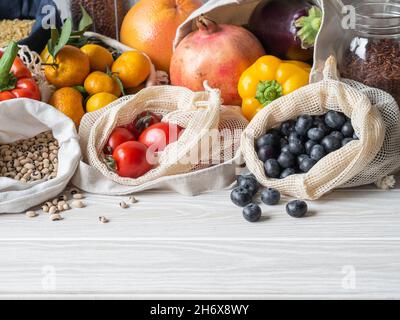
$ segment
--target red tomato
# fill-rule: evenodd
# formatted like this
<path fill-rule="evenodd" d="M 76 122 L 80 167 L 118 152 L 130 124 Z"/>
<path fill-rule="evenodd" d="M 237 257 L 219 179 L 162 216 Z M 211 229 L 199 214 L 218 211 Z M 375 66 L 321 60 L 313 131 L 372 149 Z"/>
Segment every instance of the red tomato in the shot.
<path fill-rule="evenodd" d="M 41 100 L 41 93 L 38 85 L 32 77 L 30 70 L 26 67 L 21 59 L 17 57 L 18 47 L 16 43 L 11 43 L 9 47 L 6 49 L 6 53 L 0 52 L 0 60 L 2 64 L 2 68 L 0 68 L 0 77 L 2 81 L 0 88 L 0 101 L 3 101 L 18 98 L 28 98 L 37 100 Z M 12 63 L 11 67 L 6 63 Z M 12 77 L 9 77 L 11 73 Z"/>
<path fill-rule="evenodd" d="M 113 132 L 112 132 L 106 145 L 104 149 L 104 153 L 107 154 L 112 154 L 115 149 L 120 145 L 128 141 L 135 141 L 136 137 L 127 129 L 123 127 L 116 127 Z"/>
<path fill-rule="evenodd" d="M 183 130 L 184 129 L 174 124 L 170 124 L 165 122 L 161 122 L 148 127 L 140 136 L 138 141 L 142 143 L 153 150 L 155 152 L 164 150 L 166 146 L 173 142 L 177 141 L 180 135 Z"/>
<path fill-rule="evenodd" d="M 143 175 L 154 167 L 150 164 L 151 160 L 147 158 L 147 154 L 148 148 L 143 144 L 139 142 L 135 141 L 130 141 L 122 144 L 117 147 L 113 153 L 113 157 L 116 163 L 116 167 L 118 175 L 122 177 L 137 178 Z"/>
<path fill-rule="evenodd" d="M 138 136 L 146 129 L 154 124 L 161 122 L 161 117 L 154 113 L 149 111 L 143 111 L 137 118 L 137 119 L 127 126 L 127 129 L 131 131 L 133 133 Z"/>

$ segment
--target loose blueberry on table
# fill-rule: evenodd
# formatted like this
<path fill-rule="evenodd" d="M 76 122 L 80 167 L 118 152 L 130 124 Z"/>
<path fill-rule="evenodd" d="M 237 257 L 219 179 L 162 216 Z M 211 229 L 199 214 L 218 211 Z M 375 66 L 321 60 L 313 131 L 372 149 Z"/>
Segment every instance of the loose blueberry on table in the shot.
<path fill-rule="evenodd" d="M 252 222 L 256 222 L 260 220 L 262 213 L 260 206 L 256 205 L 258 204 L 251 203 L 244 207 L 243 212 L 243 216 L 247 221 Z"/>
<path fill-rule="evenodd" d="M 255 176 L 253 175 L 242 175 L 237 178 L 238 187 L 231 192 L 231 199 L 234 204 L 243 208 L 242 214 L 245 219 L 250 222 L 256 222 L 260 220 L 262 213 L 261 207 L 253 202 L 254 197 L 258 191 L 260 186 Z M 297 218 L 303 217 L 308 212 L 308 206 L 304 201 L 296 200 L 289 202 L 286 206 L 286 212 L 291 216 Z M 261 191 L 261 201 L 265 204 L 270 206 L 279 204 L 281 197 L 280 192 L 274 188 L 267 188 Z M 287 175 L 293 174 L 292 170 L 287 169 L 281 173 Z"/>
<path fill-rule="evenodd" d="M 309 171 L 322 159 L 328 154 L 336 151 L 351 142 L 358 139 L 351 122 L 351 120 L 342 113 L 334 111 L 330 111 L 324 115 L 315 116 L 305 115 L 301 115 L 295 120 L 289 120 L 284 122 L 277 128 L 273 128 L 260 137 L 256 142 L 256 150 L 259 158 L 264 164 L 265 175 L 269 178 L 280 179 L 284 179 L 294 174 L 305 173 Z"/>
<path fill-rule="evenodd" d="M 245 189 L 253 196 L 258 192 L 259 188 L 259 184 L 257 180 L 254 176 L 250 175 L 246 175 L 248 176 L 239 176 L 237 180 L 238 184 L 238 186 Z"/>
<path fill-rule="evenodd" d="M 277 189 L 273 188 L 268 188 L 264 190 L 263 190 L 261 194 L 261 198 L 262 202 L 268 205 L 277 205 L 279 202 L 281 197 L 280 193 Z"/>
<path fill-rule="evenodd" d="M 244 207 L 250 203 L 252 202 L 253 194 L 247 189 L 243 187 L 237 187 L 231 192 L 231 196 L 230 197 L 232 202 L 236 205 L 240 207 Z"/>
<path fill-rule="evenodd" d="M 299 200 L 292 200 L 294 201 L 290 201 L 286 206 L 286 210 L 289 215 L 295 218 L 299 218 L 304 217 L 308 210 L 308 206 L 307 206 L 306 202 Z"/>

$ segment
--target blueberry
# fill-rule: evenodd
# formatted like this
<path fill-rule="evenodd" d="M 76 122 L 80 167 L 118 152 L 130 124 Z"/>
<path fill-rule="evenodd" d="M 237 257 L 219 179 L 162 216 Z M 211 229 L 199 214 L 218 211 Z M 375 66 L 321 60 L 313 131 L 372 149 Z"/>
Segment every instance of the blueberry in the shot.
<path fill-rule="evenodd" d="M 310 155 L 311 158 L 317 161 L 318 161 L 323 158 L 326 154 L 326 152 L 323 146 L 319 145 L 315 145 L 311 150 Z"/>
<path fill-rule="evenodd" d="M 261 147 L 258 151 L 258 158 L 263 162 L 267 161 L 268 159 L 272 159 L 277 157 L 279 153 L 277 151 L 276 147 L 271 145 Z"/>
<path fill-rule="evenodd" d="M 318 128 L 323 130 L 325 134 L 326 135 L 327 135 L 333 130 L 324 123 L 322 123 L 317 126 Z"/>
<path fill-rule="evenodd" d="M 255 176 L 252 174 L 249 174 L 245 175 L 241 175 L 237 176 L 237 182 L 239 186 L 242 182 L 242 180 L 246 180 L 250 178 L 255 179 L 253 180 L 257 180 Z"/>
<path fill-rule="evenodd" d="M 269 146 L 270 145 L 275 146 L 279 146 L 280 138 L 278 138 L 273 134 L 270 133 L 266 134 L 257 139 L 256 144 L 257 148 L 259 149 L 265 146 Z"/>
<path fill-rule="evenodd" d="M 303 144 L 300 140 L 292 139 L 289 143 L 289 150 L 292 154 L 297 155 L 301 154 L 305 152 L 305 148 Z"/>
<path fill-rule="evenodd" d="M 234 204 L 238 206 L 243 207 L 250 203 L 251 203 L 253 195 L 246 189 L 242 187 L 237 187 L 232 191 L 230 196 L 231 200 Z"/>
<path fill-rule="evenodd" d="M 281 125 L 280 129 L 281 133 L 285 136 L 289 136 L 291 132 L 293 132 L 295 129 L 295 121 L 291 120 L 284 122 Z"/>
<path fill-rule="evenodd" d="M 301 135 L 304 136 L 306 135 L 308 130 L 312 127 L 313 122 L 313 118 L 311 116 L 307 115 L 301 115 L 297 120 L 295 127 L 296 132 Z"/>
<path fill-rule="evenodd" d="M 282 168 L 288 168 L 293 167 L 293 166 L 295 163 L 295 157 L 292 153 L 288 152 L 282 152 L 279 156 L 277 160 L 279 164 Z"/>
<path fill-rule="evenodd" d="M 297 161 L 299 165 L 304 159 L 309 158 L 309 156 L 305 154 L 301 154 L 303 155 L 299 155 L 297 158 Z"/>
<path fill-rule="evenodd" d="M 358 140 L 359 140 L 359 135 L 358 137 L 357 133 L 354 133 L 353 135 L 353 139 Z"/>
<path fill-rule="evenodd" d="M 270 159 L 266 161 L 264 165 L 266 176 L 272 178 L 279 178 L 281 171 L 280 165 L 279 164 L 277 160 L 273 159 Z"/>
<path fill-rule="evenodd" d="M 325 149 L 327 153 L 331 153 L 331 152 L 335 151 L 341 147 L 341 140 L 338 139 L 332 136 L 327 136 L 322 140 L 321 144 Z"/>
<path fill-rule="evenodd" d="M 256 222 L 260 220 L 262 212 L 260 206 L 256 205 L 258 204 L 251 203 L 247 205 L 246 205 L 243 210 L 243 216 L 247 221 L 252 222 Z"/>
<path fill-rule="evenodd" d="M 317 163 L 317 161 L 307 156 L 299 163 L 299 167 L 301 171 L 305 173 L 311 170 L 313 166 Z"/>
<path fill-rule="evenodd" d="M 326 117 L 324 116 L 316 116 L 318 117 L 314 118 L 313 127 L 319 128 L 320 129 L 324 131 L 325 135 L 329 134 L 330 133 L 332 129 L 327 126 L 324 119 Z"/>
<path fill-rule="evenodd" d="M 292 168 L 288 168 L 283 171 L 282 172 L 280 176 L 280 179 L 283 179 L 291 175 L 297 174 L 296 173 L 295 169 Z"/>
<path fill-rule="evenodd" d="M 261 194 L 261 199 L 264 204 L 269 205 L 276 205 L 279 203 L 281 196 L 280 192 L 277 189 L 273 188 L 268 188 L 264 190 L 263 190 Z"/>
<path fill-rule="evenodd" d="M 320 115 L 318 116 L 313 116 L 313 126 L 318 126 L 318 125 L 323 123 L 324 125 L 325 123 L 325 115 Z"/>
<path fill-rule="evenodd" d="M 308 130 L 307 135 L 309 139 L 317 142 L 321 140 L 325 137 L 325 131 L 323 129 L 319 128 L 310 128 L 312 129 Z"/>
<path fill-rule="evenodd" d="M 289 145 L 286 145 L 281 148 L 281 153 L 290 153 Z"/>
<path fill-rule="evenodd" d="M 257 180 L 254 176 L 246 175 L 248 176 L 242 176 L 242 178 L 238 179 L 238 186 L 245 189 L 250 192 L 253 196 L 258 192 L 259 188 L 259 184 Z"/>
<path fill-rule="evenodd" d="M 277 139 L 281 138 L 282 134 L 281 136 L 281 131 L 279 129 L 275 128 L 272 129 L 267 132 L 267 134 L 272 134 Z"/>
<path fill-rule="evenodd" d="M 342 133 L 338 131 L 334 131 L 330 133 L 329 136 L 332 136 L 341 141 L 342 139 L 343 141 L 344 137 Z"/>
<path fill-rule="evenodd" d="M 290 201 L 286 206 L 286 212 L 292 217 L 296 218 L 300 218 L 304 216 L 307 213 L 308 209 L 307 203 L 303 201 L 299 200 L 293 200 L 295 201 Z"/>
<path fill-rule="evenodd" d="M 346 120 L 345 116 L 341 113 L 334 111 L 330 110 L 325 116 L 325 122 L 330 128 L 335 129 L 341 129 Z"/>
<path fill-rule="evenodd" d="M 312 140 L 308 140 L 305 144 L 305 150 L 307 154 L 310 154 L 311 150 L 313 146 L 317 145 L 317 142 L 316 142 Z"/>
<path fill-rule="evenodd" d="M 341 131 L 341 132 L 345 138 L 349 138 L 352 137 L 354 133 L 354 129 L 350 121 L 348 121 L 342 126 Z"/>
<path fill-rule="evenodd" d="M 293 132 L 289 135 L 288 140 L 289 142 L 293 140 L 299 140 L 303 142 L 305 142 L 306 137 L 299 134 L 297 132 Z"/>
<path fill-rule="evenodd" d="M 352 138 L 346 138 L 342 140 L 342 146 L 344 146 L 348 144 L 350 142 L 356 140 Z"/>
<path fill-rule="evenodd" d="M 280 146 L 281 148 L 287 145 L 288 145 L 288 143 L 287 139 L 283 138 L 281 138 L 280 141 Z"/>

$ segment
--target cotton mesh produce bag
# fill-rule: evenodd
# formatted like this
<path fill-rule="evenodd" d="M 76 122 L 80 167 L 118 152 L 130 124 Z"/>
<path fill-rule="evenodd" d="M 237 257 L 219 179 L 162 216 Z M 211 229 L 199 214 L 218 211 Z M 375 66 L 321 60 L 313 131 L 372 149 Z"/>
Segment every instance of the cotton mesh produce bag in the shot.
<path fill-rule="evenodd" d="M 44 102 L 48 102 L 51 96 L 54 91 L 54 87 L 48 83 L 43 70 L 42 66 L 42 62 L 41 58 L 39 54 L 31 50 L 25 45 L 20 45 L 19 47 L 18 56 L 23 62 L 25 66 L 29 69 L 32 74 L 33 78 L 38 85 L 41 93 L 41 100 Z M 1 51 L 5 51 L 6 48 L 0 48 Z"/>
<path fill-rule="evenodd" d="M 241 142 L 241 150 L 248 169 L 254 174 L 263 186 L 276 188 L 286 195 L 313 200 L 319 198 L 333 189 L 358 186 L 372 183 L 398 170 L 400 166 L 400 120 L 399 109 L 396 102 L 388 93 L 348 80 L 340 81 L 337 72 L 336 60 L 331 56 L 326 62 L 322 81 L 309 85 L 275 101 L 261 110 L 250 123 L 242 135 Z M 263 163 L 258 158 L 254 144 L 255 140 L 272 128 L 277 127 L 286 120 L 294 119 L 302 114 L 315 115 L 323 115 L 330 110 L 342 112 L 351 119 L 352 124 L 359 140 L 354 140 L 338 150 L 325 156 L 307 173 L 293 175 L 283 179 L 270 179 L 265 175 Z"/>
<path fill-rule="evenodd" d="M 129 194 L 149 189 L 170 189 L 186 195 L 194 195 L 209 190 L 218 189 L 229 185 L 235 180 L 236 152 L 239 148 L 240 136 L 248 123 L 237 108 L 221 106 L 220 91 L 209 88 L 203 92 L 193 92 L 186 88 L 169 86 L 156 86 L 144 89 L 134 96 L 128 96 L 120 99 L 107 107 L 96 112 L 85 115 L 81 123 L 79 132 L 84 158 L 73 181 L 76 186 L 88 192 L 112 195 Z M 158 165 L 147 173 L 137 179 L 125 178 L 119 176 L 108 168 L 102 151 L 114 127 L 128 125 L 144 111 L 151 111 L 164 116 L 162 121 L 179 125 L 186 129 L 177 141 L 167 146 L 164 151 L 159 154 Z M 227 133 L 223 139 L 213 139 L 210 133 Z M 191 155 L 197 155 L 196 161 L 192 161 Z"/>

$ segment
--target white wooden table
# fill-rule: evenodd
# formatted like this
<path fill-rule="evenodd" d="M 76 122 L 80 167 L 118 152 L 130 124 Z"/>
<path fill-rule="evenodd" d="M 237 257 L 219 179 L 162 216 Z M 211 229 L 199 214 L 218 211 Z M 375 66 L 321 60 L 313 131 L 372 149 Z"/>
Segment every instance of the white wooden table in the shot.
<path fill-rule="evenodd" d="M 369 187 L 364 189 L 337 191 L 317 202 L 309 203 L 312 215 L 302 219 L 293 219 L 284 212 L 284 204 L 273 207 L 263 206 L 264 217 L 262 222 L 251 224 L 242 219 L 241 210 L 230 203 L 228 190 L 190 198 L 162 192 L 150 192 L 137 195 L 138 203 L 125 210 L 119 208 L 118 203 L 123 197 L 86 196 L 87 208 L 68 211 L 63 221 L 51 222 L 48 215 L 43 214 L 33 220 L 22 215 L 0 215 L 0 297 L 31 298 L 222 298 L 400 298 L 400 190 L 385 192 Z M 109 224 L 99 224 L 98 219 L 102 214 L 110 219 Z"/>

